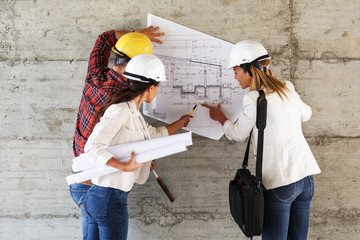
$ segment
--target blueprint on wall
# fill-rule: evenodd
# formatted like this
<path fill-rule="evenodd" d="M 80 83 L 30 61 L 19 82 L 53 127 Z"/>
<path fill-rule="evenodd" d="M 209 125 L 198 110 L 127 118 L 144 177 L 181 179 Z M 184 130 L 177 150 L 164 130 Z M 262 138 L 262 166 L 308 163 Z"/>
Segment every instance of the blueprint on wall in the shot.
<path fill-rule="evenodd" d="M 202 103 L 206 103 L 210 105 L 216 105 L 220 103 L 224 112 L 228 118 L 234 121 L 242 109 L 242 100 L 245 92 L 234 78 L 233 70 L 225 71 L 228 65 L 228 57 L 233 44 L 227 42 L 167 20 L 150 14 L 148 16 L 148 26 L 152 25 L 160 27 L 160 32 L 164 32 L 165 36 L 161 37 L 163 44 L 154 43 L 154 54 L 158 56 L 164 63 L 166 70 L 167 82 L 161 83 L 156 98 L 150 106 L 144 106 L 143 110 L 145 115 L 166 123 L 170 123 L 179 119 L 181 115 L 189 114 L 196 103 L 197 106 L 193 114 L 194 117 L 186 129 L 202 136 L 217 140 L 223 136 L 222 126 L 217 122 L 209 119 L 209 110 L 199 105 Z"/>

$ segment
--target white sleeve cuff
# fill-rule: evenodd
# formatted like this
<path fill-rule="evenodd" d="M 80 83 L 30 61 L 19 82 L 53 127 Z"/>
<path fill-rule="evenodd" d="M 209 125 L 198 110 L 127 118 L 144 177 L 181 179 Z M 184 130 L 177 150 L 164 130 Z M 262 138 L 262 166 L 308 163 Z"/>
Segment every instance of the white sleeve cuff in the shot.
<path fill-rule="evenodd" d="M 164 126 L 158 128 L 159 132 L 161 132 L 161 133 L 163 137 L 168 136 L 169 136 L 169 134 L 167 128 Z"/>
<path fill-rule="evenodd" d="M 230 120 L 226 120 L 223 126 L 223 130 L 225 134 L 225 135 L 229 140 L 233 140 L 230 136 L 226 134 L 228 131 L 228 130 L 232 123 Z"/>

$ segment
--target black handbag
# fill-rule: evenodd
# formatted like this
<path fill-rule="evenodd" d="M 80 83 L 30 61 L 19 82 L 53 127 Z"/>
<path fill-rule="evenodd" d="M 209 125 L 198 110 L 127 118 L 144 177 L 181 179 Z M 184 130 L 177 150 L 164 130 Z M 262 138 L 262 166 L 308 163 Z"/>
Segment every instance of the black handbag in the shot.
<path fill-rule="evenodd" d="M 250 134 L 243 162 L 242 168 L 238 169 L 234 179 L 229 182 L 229 201 L 231 214 L 238 225 L 247 238 L 261 235 L 263 225 L 264 203 L 263 190 L 265 189 L 262 184 L 262 169 L 263 147 L 264 130 L 266 126 L 266 120 L 267 102 L 264 91 L 258 89 L 259 95 L 257 102 L 257 107 L 256 126 L 258 129 L 258 139 L 256 165 L 256 176 L 252 175 L 248 169 L 246 169 L 248 163 L 249 147 L 250 149 L 251 132 Z"/>

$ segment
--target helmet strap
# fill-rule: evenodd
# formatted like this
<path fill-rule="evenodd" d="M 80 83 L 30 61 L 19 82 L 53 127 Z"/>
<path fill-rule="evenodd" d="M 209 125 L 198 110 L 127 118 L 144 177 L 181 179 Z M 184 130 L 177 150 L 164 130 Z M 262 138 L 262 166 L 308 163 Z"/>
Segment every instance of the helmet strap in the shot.
<path fill-rule="evenodd" d="M 266 67 L 262 65 L 257 61 L 259 61 L 270 58 L 271 57 L 267 54 L 262 56 L 261 56 L 256 59 L 249 64 L 251 64 L 255 67 L 262 71 L 266 73 L 267 71 L 267 67 Z"/>
<path fill-rule="evenodd" d="M 115 60 L 115 64 L 119 65 L 129 62 L 130 60 L 129 58 L 123 57 L 119 55 L 118 55 Z"/>
<path fill-rule="evenodd" d="M 267 67 L 264 66 L 260 64 L 256 61 L 257 62 L 253 62 L 252 65 L 262 71 L 266 73 L 267 71 Z"/>
<path fill-rule="evenodd" d="M 241 67 L 247 72 L 248 72 L 250 77 L 251 77 L 252 79 L 253 75 L 250 69 L 250 65 L 252 65 L 258 69 L 266 73 L 267 71 L 267 67 L 264 66 L 260 64 L 256 61 L 256 62 L 249 63 L 240 65 L 240 67 Z"/>
<path fill-rule="evenodd" d="M 259 57 L 253 61 L 249 63 L 245 63 L 238 66 L 241 67 L 246 71 L 249 73 L 250 77 L 254 76 L 253 75 L 250 69 L 250 65 L 252 65 L 258 69 L 265 73 L 267 72 L 267 67 L 264 66 L 259 63 L 258 61 L 262 60 L 266 58 L 269 58 L 269 55 L 264 55 L 260 57 Z"/>
<path fill-rule="evenodd" d="M 125 71 L 123 74 L 125 76 L 127 76 L 132 77 L 137 79 L 134 81 L 144 82 L 142 83 L 147 83 L 151 84 L 155 86 L 158 86 L 159 82 L 151 78 L 149 78 L 139 75 L 131 73 Z M 133 78 L 132 80 L 134 80 Z"/>
<path fill-rule="evenodd" d="M 129 56 L 122 52 L 114 46 L 114 48 L 117 52 L 116 51 L 116 56 L 115 63 L 118 64 L 122 64 L 130 61 L 132 59 Z"/>

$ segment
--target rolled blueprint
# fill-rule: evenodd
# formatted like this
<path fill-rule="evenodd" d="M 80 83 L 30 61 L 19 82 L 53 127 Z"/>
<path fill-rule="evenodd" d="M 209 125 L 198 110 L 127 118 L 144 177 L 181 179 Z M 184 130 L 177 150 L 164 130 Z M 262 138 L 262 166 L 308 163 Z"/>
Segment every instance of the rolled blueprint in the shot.
<path fill-rule="evenodd" d="M 135 151 L 135 160 L 140 163 L 142 163 L 156 159 L 162 158 L 174 154 L 186 151 L 186 146 L 192 145 L 191 131 L 186 133 L 159 138 L 155 138 L 150 140 L 141 141 L 108 147 L 105 149 L 108 151 L 117 159 L 121 162 L 126 163 L 131 157 L 131 152 Z M 93 178 L 109 174 L 120 170 L 106 165 L 101 166 L 93 159 L 85 154 L 82 154 L 78 157 L 74 158 L 72 168 L 74 172 L 80 172 L 66 177 L 68 185 L 75 183 L 79 183 Z"/>

